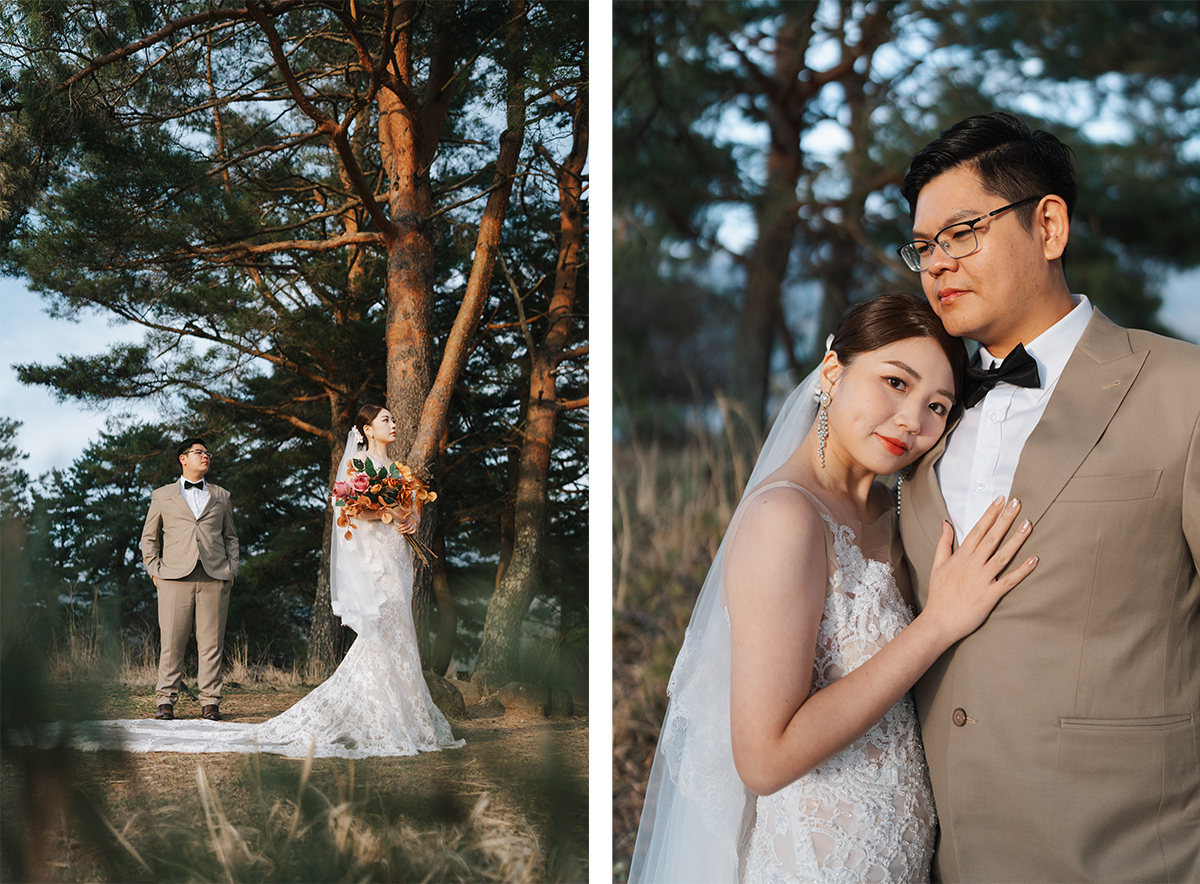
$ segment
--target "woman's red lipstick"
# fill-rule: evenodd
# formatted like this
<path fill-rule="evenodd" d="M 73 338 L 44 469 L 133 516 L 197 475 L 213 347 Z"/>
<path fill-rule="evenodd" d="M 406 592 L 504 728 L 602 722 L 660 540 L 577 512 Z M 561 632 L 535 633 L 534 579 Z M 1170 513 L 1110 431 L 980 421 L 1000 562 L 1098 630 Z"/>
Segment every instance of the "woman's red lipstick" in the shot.
<path fill-rule="evenodd" d="M 886 449 L 892 454 L 896 456 L 900 456 L 907 452 L 908 446 L 899 440 L 877 434 L 875 435 L 879 438 Z"/>

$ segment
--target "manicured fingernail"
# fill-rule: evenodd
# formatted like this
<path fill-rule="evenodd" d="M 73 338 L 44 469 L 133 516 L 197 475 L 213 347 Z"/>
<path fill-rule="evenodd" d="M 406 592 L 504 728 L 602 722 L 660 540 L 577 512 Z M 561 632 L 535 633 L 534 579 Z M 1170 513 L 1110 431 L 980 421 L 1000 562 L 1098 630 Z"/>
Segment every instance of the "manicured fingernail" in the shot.
<path fill-rule="evenodd" d="M 1039 561 L 1039 557 L 1035 556 L 1029 560 L 1028 564 L 1032 565 L 1036 565 Z"/>
<path fill-rule="evenodd" d="M 994 506 L 1001 506 L 1004 501 L 1004 495 L 998 495 L 994 500 L 992 504 Z"/>
<path fill-rule="evenodd" d="M 1010 509 L 1014 510 L 1018 508 L 1020 504 L 1019 499 L 1013 498 L 1009 505 Z"/>
<path fill-rule="evenodd" d="M 1029 520 L 1025 520 L 1019 529 L 1022 534 L 1030 530 L 1031 524 Z"/>

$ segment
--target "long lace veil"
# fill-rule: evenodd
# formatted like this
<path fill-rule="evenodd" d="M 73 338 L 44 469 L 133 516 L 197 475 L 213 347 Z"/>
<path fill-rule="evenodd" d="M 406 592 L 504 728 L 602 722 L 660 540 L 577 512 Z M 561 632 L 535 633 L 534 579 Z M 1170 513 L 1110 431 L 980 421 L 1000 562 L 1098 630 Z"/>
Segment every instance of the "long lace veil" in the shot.
<path fill-rule="evenodd" d="M 723 538 L 698 598 L 668 685 L 670 700 L 654 758 L 628 881 L 667 884 L 738 881 L 740 853 L 753 826 L 754 796 L 743 785 L 733 763 L 730 728 L 731 640 L 722 567 L 730 537 Z M 766 439 L 741 499 L 784 463 L 809 431 L 818 410 L 814 398 L 819 365 L 789 396 Z"/>
<path fill-rule="evenodd" d="M 340 514 L 336 509 L 331 542 L 330 592 L 332 611 L 358 635 L 366 635 L 377 640 L 381 606 L 385 599 L 380 582 L 372 579 L 367 572 L 367 551 L 363 545 L 372 542 L 371 534 L 376 524 L 359 520 L 350 540 L 345 537 L 347 529 L 337 526 L 336 515 Z M 359 448 L 357 428 L 349 430 L 344 453 L 336 475 L 338 481 L 346 481 L 351 460 L 367 458 L 366 448 Z"/>

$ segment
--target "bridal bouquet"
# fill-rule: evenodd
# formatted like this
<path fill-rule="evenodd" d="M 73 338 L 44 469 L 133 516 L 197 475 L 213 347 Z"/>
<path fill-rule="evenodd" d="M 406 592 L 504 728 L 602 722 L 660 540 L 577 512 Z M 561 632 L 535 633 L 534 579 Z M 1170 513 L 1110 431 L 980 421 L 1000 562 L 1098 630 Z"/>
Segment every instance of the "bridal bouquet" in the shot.
<path fill-rule="evenodd" d="M 379 511 L 381 522 L 390 523 L 396 521 L 396 510 L 415 510 L 418 516 L 426 502 L 435 500 L 437 495 L 415 476 L 408 466 L 395 462 L 384 468 L 378 470 L 370 459 L 353 459 L 349 464 L 347 480 L 335 482 L 332 499 L 334 506 L 342 509 L 337 520 L 337 526 L 346 528 L 345 539 L 352 539 L 352 531 L 356 526 L 351 520 L 365 511 Z M 411 534 L 404 534 L 405 538 L 423 563 L 428 565 L 427 555 L 435 555 Z"/>

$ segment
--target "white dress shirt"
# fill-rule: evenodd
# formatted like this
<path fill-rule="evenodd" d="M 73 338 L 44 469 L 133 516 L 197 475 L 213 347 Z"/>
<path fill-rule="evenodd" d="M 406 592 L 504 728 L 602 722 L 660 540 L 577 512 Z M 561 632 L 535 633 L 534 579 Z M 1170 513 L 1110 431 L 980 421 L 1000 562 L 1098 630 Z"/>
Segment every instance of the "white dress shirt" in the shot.
<path fill-rule="evenodd" d="M 963 417 L 948 439 L 945 453 L 934 468 L 960 545 L 996 496 L 1009 496 L 1017 465 L 1025 443 L 1041 418 L 1064 368 L 1090 320 L 1093 309 L 1085 295 L 1072 295 L 1077 307 L 1031 342 L 1023 342 L 1026 350 L 1037 364 L 1041 388 L 1025 388 L 999 382 L 976 406 L 965 410 Z M 1002 361 L 980 347 L 981 367 L 990 368 Z"/>
<path fill-rule="evenodd" d="M 194 516 L 198 519 L 209 501 L 211 496 L 204 478 L 200 478 L 200 488 L 184 488 L 185 478 L 181 476 L 180 486 L 184 499 Z"/>

